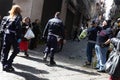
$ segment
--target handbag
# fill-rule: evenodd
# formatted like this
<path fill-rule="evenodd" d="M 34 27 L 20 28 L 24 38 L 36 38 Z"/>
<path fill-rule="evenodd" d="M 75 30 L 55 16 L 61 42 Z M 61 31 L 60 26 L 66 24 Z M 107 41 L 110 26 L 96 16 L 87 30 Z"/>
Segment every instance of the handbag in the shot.
<path fill-rule="evenodd" d="M 24 37 L 29 40 L 29 39 L 34 38 L 35 38 L 35 36 L 32 30 L 31 29 L 30 27 L 25 34 Z"/>
<path fill-rule="evenodd" d="M 120 51 L 119 50 L 120 42 L 119 42 L 116 49 L 115 49 L 111 52 L 109 57 L 105 65 L 105 71 L 110 75 L 116 77 L 120 77 Z"/>

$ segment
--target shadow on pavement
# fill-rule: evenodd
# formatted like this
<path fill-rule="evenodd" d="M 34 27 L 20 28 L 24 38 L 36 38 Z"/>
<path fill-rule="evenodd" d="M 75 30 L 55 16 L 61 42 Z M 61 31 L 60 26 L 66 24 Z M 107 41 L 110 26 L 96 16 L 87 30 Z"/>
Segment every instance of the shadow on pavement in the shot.
<path fill-rule="evenodd" d="M 12 72 L 12 73 L 22 77 L 26 79 L 24 80 L 48 80 L 50 79 L 40 78 L 29 73 L 21 72 Z"/>
<path fill-rule="evenodd" d="M 44 63 L 45 62 L 41 59 L 36 58 L 32 57 L 20 56 L 18 56 L 24 58 L 28 60 L 32 60 L 38 62 Z"/>
<path fill-rule="evenodd" d="M 35 74 L 49 74 L 49 72 L 42 70 L 36 69 L 36 68 L 25 65 L 21 64 L 14 64 L 12 65 L 18 69 L 23 70 L 21 71 L 25 71 Z"/>
<path fill-rule="evenodd" d="M 56 67 L 64 68 L 65 69 L 73 71 L 78 72 L 85 74 L 94 75 L 100 75 L 100 74 L 92 72 L 88 72 L 84 70 L 77 69 L 65 66 L 61 65 L 56 65 Z"/>

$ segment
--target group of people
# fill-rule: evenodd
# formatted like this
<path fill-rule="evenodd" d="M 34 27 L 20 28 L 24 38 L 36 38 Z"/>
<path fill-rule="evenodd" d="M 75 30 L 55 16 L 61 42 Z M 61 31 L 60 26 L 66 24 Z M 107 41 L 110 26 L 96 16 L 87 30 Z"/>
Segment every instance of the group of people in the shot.
<path fill-rule="evenodd" d="M 13 61 L 16 56 L 20 51 L 24 51 L 24 53 L 27 57 L 29 56 L 27 52 L 28 48 L 33 49 L 37 47 L 39 35 L 40 33 L 39 19 L 36 19 L 31 25 L 31 21 L 29 17 L 26 17 L 22 19 L 21 13 L 21 9 L 19 5 L 13 5 L 10 11 L 9 10 L 9 15 L 4 17 L 2 20 L 0 29 L 2 34 L 2 43 L 1 56 L 1 60 L 3 68 L 3 71 L 7 71 L 9 72 L 14 71 L 14 68 L 12 66 Z M 87 60 L 85 63 L 85 65 L 91 65 L 92 62 L 93 50 L 95 51 L 97 58 L 97 64 L 95 68 L 98 69 L 98 72 L 104 72 L 105 70 L 105 68 L 104 67 L 107 59 L 106 54 L 108 50 L 111 40 L 112 37 L 117 37 L 115 36 L 119 33 L 120 27 L 120 19 L 118 19 L 117 22 L 118 26 L 116 27 L 112 27 L 111 25 L 111 21 L 109 20 L 104 20 L 101 26 L 98 25 L 98 21 L 94 20 L 92 22 L 91 27 L 87 29 L 88 42 L 87 45 L 86 52 Z M 43 36 L 42 37 L 45 41 L 46 39 L 46 47 L 44 51 L 44 55 L 43 60 L 46 61 L 49 54 L 50 59 L 48 65 L 50 65 L 51 66 L 56 64 L 55 60 L 54 59 L 54 54 L 55 54 L 57 49 L 58 43 L 61 39 L 65 42 L 65 35 L 63 23 L 61 19 L 60 18 L 60 12 L 56 12 L 54 18 L 50 19 L 47 23 L 43 32 Z M 30 41 L 24 37 L 25 34 L 29 28 L 32 28 L 33 33 L 35 34 L 35 38 L 31 39 Z M 12 52 L 10 57 L 8 59 L 9 52 L 11 48 L 11 45 L 13 48 L 13 52 Z M 114 80 L 113 77 L 111 77 L 111 80 Z M 75 39 L 74 37 L 73 40 Z M 31 45 L 28 45 L 29 44 Z"/>
<path fill-rule="evenodd" d="M 21 7 L 18 5 L 13 5 L 10 11 L 9 10 L 9 15 L 2 18 L 1 24 L 0 31 L 2 35 L 1 37 L 2 39 L 1 44 L 2 42 L 1 49 L 1 59 L 2 67 L 3 71 L 10 72 L 14 71 L 14 69 L 12 65 L 14 59 L 20 51 L 23 51 L 26 57 L 29 57 L 29 54 L 27 53 L 28 49 L 33 49 L 37 47 L 38 41 L 41 38 L 39 37 L 41 32 L 40 29 L 39 19 L 36 19 L 31 25 L 31 21 L 29 17 L 26 17 L 22 19 L 21 11 Z M 60 18 L 60 12 L 56 12 L 54 18 L 50 19 L 46 25 L 45 29 L 44 30 L 42 38 L 44 38 L 45 41 L 46 39 L 46 47 L 44 51 L 44 55 L 43 60 L 46 61 L 49 54 L 50 56 L 50 60 L 48 64 L 48 65 L 52 66 L 56 64 L 54 60 L 54 54 L 57 52 L 58 42 L 60 43 L 62 39 L 61 47 L 62 49 L 64 38 L 64 28 L 62 20 Z M 29 28 L 30 29 L 31 29 L 35 36 L 35 37 L 29 40 L 30 39 L 25 38 L 25 35 Z M 12 46 L 13 51 L 10 55 L 10 58 L 9 56 L 10 50 Z"/>
<path fill-rule="evenodd" d="M 40 32 L 39 19 L 36 19 L 31 25 L 31 21 L 29 17 L 26 17 L 22 19 L 21 11 L 21 7 L 18 5 L 13 5 L 10 11 L 9 10 L 9 15 L 4 17 L 3 18 L 1 22 L 0 33 L 1 31 L 1 39 L 2 37 L 1 44 L 1 60 L 3 68 L 3 71 L 5 71 L 9 72 L 14 71 L 14 67 L 13 69 L 12 64 L 14 59 L 20 51 L 23 51 L 26 57 L 30 56 L 29 55 L 28 52 L 27 54 L 28 48 L 33 49 L 37 47 L 37 44 Z M 35 36 L 35 38 L 33 38 L 30 40 L 25 38 L 24 36 L 30 27 L 33 32 Z M 10 56 L 9 58 L 9 53 L 12 46 L 13 51 Z"/>
<path fill-rule="evenodd" d="M 87 30 L 88 41 L 86 51 L 87 60 L 84 65 L 86 66 L 90 66 L 92 64 L 93 50 L 96 54 L 97 59 L 97 63 L 95 69 L 97 69 L 98 72 L 105 72 L 105 64 L 107 60 L 107 53 L 109 49 L 111 41 L 112 38 L 117 36 L 120 28 L 118 27 L 120 27 L 119 23 L 120 25 L 120 20 L 118 19 L 116 23 L 118 24 L 115 28 L 115 25 L 112 26 L 111 24 L 111 20 L 104 20 L 101 26 L 99 26 L 98 22 L 99 24 L 99 22 L 95 20 L 92 21 L 91 28 L 90 26 Z M 114 77 L 110 77 L 112 78 L 109 80 L 120 80 L 118 79 L 114 79 Z"/>

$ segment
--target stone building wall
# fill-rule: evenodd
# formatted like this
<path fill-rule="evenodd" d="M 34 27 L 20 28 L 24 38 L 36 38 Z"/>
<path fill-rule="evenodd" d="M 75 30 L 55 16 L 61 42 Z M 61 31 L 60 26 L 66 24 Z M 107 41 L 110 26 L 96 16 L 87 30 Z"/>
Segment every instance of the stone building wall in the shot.
<path fill-rule="evenodd" d="M 22 13 L 23 17 L 27 17 L 26 16 L 31 18 L 32 21 L 36 19 L 40 19 L 41 20 L 42 11 L 43 5 L 44 0 L 13 0 L 13 3 L 20 5 L 22 9 Z"/>
<path fill-rule="evenodd" d="M 72 34 L 71 34 L 74 28 L 74 26 L 80 27 L 83 21 L 84 23 L 89 17 L 93 16 L 94 7 L 93 5 L 91 10 L 91 3 L 95 3 L 93 2 L 94 0 L 86 2 L 88 1 L 86 0 L 76 0 L 72 1 L 69 3 L 70 0 L 69 1 L 65 0 L 62 0 L 62 4 L 60 0 L 59 1 L 59 2 L 54 0 L 50 1 L 40 0 L 13 0 L 13 3 L 19 4 L 22 8 L 23 10 L 23 14 L 22 12 L 23 17 L 27 16 L 31 18 L 32 21 L 36 19 L 36 18 L 40 19 L 42 26 L 43 27 L 45 27 L 45 25 L 50 18 L 54 17 L 54 13 L 57 11 L 61 11 L 61 19 L 62 19 L 65 26 L 67 37 L 69 39 L 71 38 Z"/>
<path fill-rule="evenodd" d="M 13 0 L 13 3 L 16 4 L 20 5 L 22 9 L 22 16 L 25 17 L 31 17 L 31 12 L 32 4 L 32 0 Z"/>

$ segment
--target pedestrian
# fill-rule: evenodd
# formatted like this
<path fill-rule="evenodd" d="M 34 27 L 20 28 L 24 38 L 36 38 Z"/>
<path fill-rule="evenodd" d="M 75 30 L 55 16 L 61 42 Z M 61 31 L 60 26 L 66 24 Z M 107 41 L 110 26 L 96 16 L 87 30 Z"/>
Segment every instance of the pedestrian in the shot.
<path fill-rule="evenodd" d="M 106 62 L 106 54 L 108 50 L 110 42 L 109 44 L 109 40 L 112 38 L 113 34 L 112 36 L 112 30 L 110 26 L 108 26 L 108 22 L 107 21 L 103 21 L 103 25 L 101 31 L 100 30 L 97 34 L 97 38 L 95 48 L 95 50 L 97 58 L 97 62 L 96 69 L 98 69 L 98 72 L 105 72 L 105 70 L 104 66 Z"/>
<path fill-rule="evenodd" d="M 114 35 L 116 36 L 109 41 L 114 45 L 114 50 L 112 51 L 116 50 L 120 51 L 119 43 L 117 42 L 120 42 L 120 29 L 117 33 L 117 35 Z M 109 80 L 120 80 L 120 75 L 115 76 L 117 75 L 110 75 Z M 114 73 L 116 73 L 120 72 L 120 68 L 119 65 L 120 66 L 118 61 L 118 65 L 116 63 L 117 66 Z M 113 54 L 114 54 L 114 53 L 113 52 Z M 114 64 L 113 63 L 113 65 L 114 65 Z M 116 71 L 116 69 L 117 69 L 117 70 Z"/>
<path fill-rule="evenodd" d="M 35 48 L 36 48 L 39 43 L 38 44 L 41 32 L 40 27 L 41 27 L 40 24 L 40 20 L 38 19 L 36 19 L 32 24 L 33 27 L 32 30 L 35 35 L 35 38 L 33 38 L 30 40 L 30 44 L 29 49 L 31 49 L 31 50 Z"/>
<path fill-rule="evenodd" d="M 10 72 L 15 70 L 14 69 L 12 66 L 13 61 L 16 56 L 19 52 L 20 51 L 19 48 L 19 43 L 21 40 L 21 19 L 22 21 L 21 12 L 21 7 L 18 5 L 13 5 L 10 11 L 9 12 L 9 16 L 5 16 L 2 21 L 1 24 L 1 28 L 3 32 L 3 44 L 1 54 L 1 56 L 2 54 L 1 59 L 2 64 L 3 70 L 4 71 Z M 10 57 L 8 59 L 9 52 L 12 45 L 13 51 L 14 52 L 12 52 Z"/>
<path fill-rule="evenodd" d="M 25 17 L 24 19 L 23 17 L 22 24 L 22 32 L 21 30 L 22 34 L 22 39 L 19 45 L 20 47 L 20 51 L 23 51 L 25 56 L 28 57 L 29 57 L 28 53 L 27 52 L 28 50 L 29 40 L 24 37 L 24 36 L 27 31 L 31 26 L 30 19 L 29 17 Z"/>
<path fill-rule="evenodd" d="M 60 18 L 60 12 L 56 12 L 55 15 L 55 17 L 49 20 L 44 30 L 43 34 L 43 38 L 47 38 L 47 42 L 46 47 L 44 52 L 44 56 L 43 60 L 46 60 L 49 53 L 50 57 L 50 60 L 48 64 L 48 65 L 52 66 L 50 65 L 55 65 L 56 64 L 54 60 L 54 55 L 56 51 L 58 41 L 57 43 L 57 39 L 58 40 L 61 38 L 65 39 L 64 38 L 64 29 L 62 20 Z"/>
<path fill-rule="evenodd" d="M 93 20 L 91 25 L 93 26 L 91 28 L 90 26 L 87 30 L 88 41 L 86 51 L 87 60 L 84 65 L 85 66 L 90 66 L 92 62 L 93 51 L 95 46 L 97 36 L 97 32 L 100 31 L 101 28 L 97 25 L 97 21 L 95 20 Z"/>

